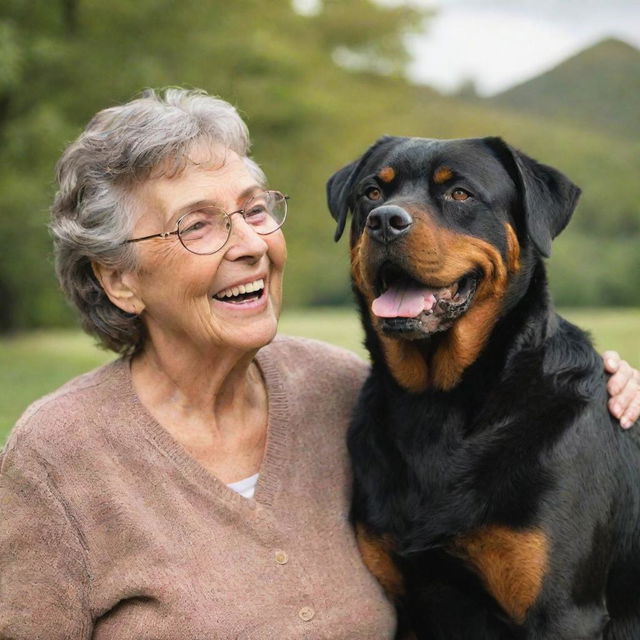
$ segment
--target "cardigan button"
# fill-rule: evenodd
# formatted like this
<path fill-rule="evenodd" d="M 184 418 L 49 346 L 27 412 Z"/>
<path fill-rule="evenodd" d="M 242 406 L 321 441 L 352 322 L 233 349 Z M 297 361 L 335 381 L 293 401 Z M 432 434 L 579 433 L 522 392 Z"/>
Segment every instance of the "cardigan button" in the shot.
<path fill-rule="evenodd" d="M 277 564 L 283 565 L 287 563 L 288 561 L 288 556 L 285 551 L 280 550 L 276 550 L 275 553 L 275 560 Z"/>
<path fill-rule="evenodd" d="M 313 608 L 307 606 L 300 609 L 298 616 L 304 621 L 309 621 L 315 616 L 315 612 Z"/>

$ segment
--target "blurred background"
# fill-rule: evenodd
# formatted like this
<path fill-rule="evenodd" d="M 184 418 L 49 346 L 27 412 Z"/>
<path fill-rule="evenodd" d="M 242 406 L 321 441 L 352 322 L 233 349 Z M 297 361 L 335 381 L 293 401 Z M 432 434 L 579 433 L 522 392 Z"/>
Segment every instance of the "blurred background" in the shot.
<path fill-rule="evenodd" d="M 599 346 L 617 348 L 636 366 L 640 359 L 640 4 L 625 0 L 413 0 L 225 0 L 2 0 L 0 7 L 0 438 L 28 402 L 76 373 L 108 358 L 77 332 L 74 318 L 55 284 L 47 225 L 48 207 L 54 192 L 54 165 L 61 152 L 97 110 L 131 99 L 143 88 L 176 85 L 202 88 L 237 105 L 252 132 L 254 157 L 264 167 L 272 186 L 292 196 L 286 228 L 290 257 L 286 280 L 284 330 L 321 336 L 359 350 L 359 329 L 351 310 L 346 243 L 333 244 L 333 221 L 325 209 L 325 179 L 383 134 L 454 138 L 497 134 L 535 158 L 559 168 L 583 188 L 583 197 L 571 224 L 555 244 L 549 268 L 556 303 L 594 332 Z"/>

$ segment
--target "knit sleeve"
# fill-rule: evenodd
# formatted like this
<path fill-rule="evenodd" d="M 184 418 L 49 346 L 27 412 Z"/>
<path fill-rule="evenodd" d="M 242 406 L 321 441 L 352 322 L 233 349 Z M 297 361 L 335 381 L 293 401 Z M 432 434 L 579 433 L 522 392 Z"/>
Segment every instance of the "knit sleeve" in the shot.
<path fill-rule="evenodd" d="M 35 454 L 14 456 L 5 454 L 0 457 L 0 640 L 60 640 L 72 638 L 80 640 L 91 637 L 92 624 L 88 602 L 88 575 L 85 562 L 85 550 L 67 507 L 48 478 L 46 468 Z"/>

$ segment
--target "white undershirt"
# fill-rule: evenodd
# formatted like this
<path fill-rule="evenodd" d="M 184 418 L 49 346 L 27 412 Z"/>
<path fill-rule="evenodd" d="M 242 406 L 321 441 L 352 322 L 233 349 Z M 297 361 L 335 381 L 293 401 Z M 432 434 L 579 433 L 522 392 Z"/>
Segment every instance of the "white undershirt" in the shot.
<path fill-rule="evenodd" d="M 228 483 L 227 486 L 241 495 L 246 498 L 252 498 L 254 495 L 256 485 L 259 477 L 259 473 L 256 474 L 238 481 L 232 483 Z"/>

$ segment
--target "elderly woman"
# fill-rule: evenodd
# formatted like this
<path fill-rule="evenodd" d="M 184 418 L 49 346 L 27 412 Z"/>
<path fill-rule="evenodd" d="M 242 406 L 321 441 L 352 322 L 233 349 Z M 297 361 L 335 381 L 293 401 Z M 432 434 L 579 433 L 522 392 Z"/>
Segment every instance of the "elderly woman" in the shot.
<path fill-rule="evenodd" d="M 395 624 L 392 608 L 361 562 L 347 518 L 350 482 L 343 434 L 367 365 L 345 351 L 306 339 L 276 338 L 286 249 L 281 228 L 287 213 L 287 196 L 267 188 L 263 173 L 248 156 L 247 129 L 231 105 L 198 92 L 169 90 L 161 97 L 151 92 L 127 104 L 99 112 L 59 161 L 59 189 L 52 210 L 58 275 L 65 292 L 80 311 L 84 328 L 122 358 L 72 381 L 30 407 L 14 429 L 2 457 L 0 492 L 3 525 L 0 531 L 0 638 L 61 639 L 344 638 L 391 638 Z M 613 363 L 621 371 L 611 379 L 619 389 L 620 415 L 635 396 L 634 374 L 626 364 Z M 628 421 L 638 416 L 629 408 Z"/>

